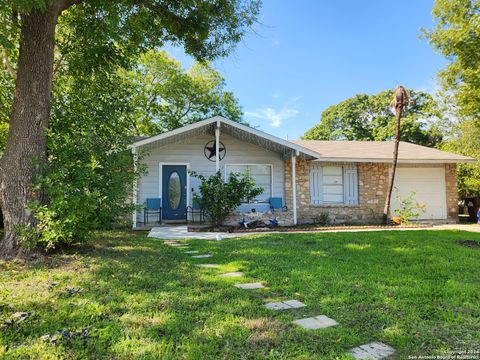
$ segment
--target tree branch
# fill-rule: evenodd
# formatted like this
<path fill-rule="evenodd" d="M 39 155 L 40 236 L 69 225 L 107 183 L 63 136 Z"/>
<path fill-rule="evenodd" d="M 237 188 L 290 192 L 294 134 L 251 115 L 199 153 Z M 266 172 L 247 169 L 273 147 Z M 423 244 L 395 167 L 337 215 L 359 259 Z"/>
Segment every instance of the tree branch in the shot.
<path fill-rule="evenodd" d="M 183 22 L 188 19 L 186 19 L 181 17 L 161 6 L 153 3 L 147 0 L 133 0 L 134 4 L 140 7 L 143 7 L 152 11 L 156 13 L 162 17 L 163 18 L 173 23 L 175 23 L 181 26 Z"/>
<path fill-rule="evenodd" d="M 64 11 L 73 6 L 74 5 L 79 4 L 84 0 L 59 0 L 57 4 L 57 10 L 59 15 Z"/>
<path fill-rule="evenodd" d="M 13 67 L 10 62 L 6 49 L 2 47 L 0 47 L 1 51 L 2 63 L 6 70 L 7 70 L 14 80 L 16 80 L 17 76 L 15 69 Z"/>

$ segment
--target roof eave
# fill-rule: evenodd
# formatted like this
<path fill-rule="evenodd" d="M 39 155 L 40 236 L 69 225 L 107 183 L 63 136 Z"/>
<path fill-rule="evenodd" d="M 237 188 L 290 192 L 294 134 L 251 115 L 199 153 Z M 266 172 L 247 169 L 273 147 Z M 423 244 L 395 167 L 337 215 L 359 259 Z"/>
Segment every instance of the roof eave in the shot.
<path fill-rule="evenodd" d="M 242 130 L 264 138 L 270 141 L 275 142 L 290 149 L 295 151 L 297 153 L 302 153 L 316 159 L 320 157 L 318 153 L 302 146 L 266 133 L 250 127 L 225 118 L 220 116 L 216 116 L 174 130 L 138 141 L 135 142 L 128 147 L 131 148 L 136 148 L 173 136 L 205 126 L 213 123 L 219 121 Z"/>
<path fill-rule="evenodd" d="M 468 158 L 466 159 L 398 159 L 398 163 L 405 164 L 403 163 L 422 164 L 434 164 L 457 163 L 475 163 L 478 161 L 473 158 Z M 312 161 L 323 162 L 342 162 L 377 163 L 389 163 L 393 160 L 390 158 L 353 158 L 331 157 L 321 157 Z"/>

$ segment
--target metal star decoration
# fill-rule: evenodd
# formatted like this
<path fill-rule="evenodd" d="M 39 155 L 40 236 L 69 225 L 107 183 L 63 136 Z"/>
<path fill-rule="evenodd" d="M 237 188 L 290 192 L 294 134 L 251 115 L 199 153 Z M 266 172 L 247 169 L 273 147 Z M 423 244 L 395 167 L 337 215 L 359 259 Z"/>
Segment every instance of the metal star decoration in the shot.
<path fill-rule="evenodd" d="M 207 159 L 213 162 L 214 161 L 216 160 L 216 140 L 212 140 L 206 144 L 204 149 L 204 153 Z M 221 160 L 225 157 L 226 153 L 226 149 L 223 143 L 219 141 L 219 160 Z"/>

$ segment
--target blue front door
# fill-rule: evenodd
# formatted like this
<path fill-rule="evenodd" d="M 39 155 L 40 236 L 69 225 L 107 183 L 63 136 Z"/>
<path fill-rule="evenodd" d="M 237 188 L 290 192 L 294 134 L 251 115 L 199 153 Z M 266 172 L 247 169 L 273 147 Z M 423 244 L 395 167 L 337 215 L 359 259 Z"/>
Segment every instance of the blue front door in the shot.
<path fill-rule="evenodd" d="M 162 170 L 162 217 L 166 220 L 186 220 L 186 196 L 187 184 L 186 182 L 187 170 L 185 165 L 163 165 Z"/>

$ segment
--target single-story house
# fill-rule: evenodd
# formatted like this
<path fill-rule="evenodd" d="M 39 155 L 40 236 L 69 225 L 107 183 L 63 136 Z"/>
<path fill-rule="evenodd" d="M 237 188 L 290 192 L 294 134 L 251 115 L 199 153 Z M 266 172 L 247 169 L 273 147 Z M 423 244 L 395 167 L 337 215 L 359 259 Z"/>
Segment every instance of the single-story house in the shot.
<path fill-rule="evenodd" d="M 150 198 L 161 199 L 163 221 L 185 221 L 187 207 L 192 205 L 193 193 L 198 190 L 199 180 L 190 175 L 190 170 L 208 176 L 219 170 L 226 176 L 231 172 L 243 172 L 247 170 L 258 186 L 262 186 L 265 192 L 252 202 L 241 205 L 229 221 L 234 225 L 243 218 L 260 218 L 267 220 L 276 217 L 281 225 L 315 222 L 327 213 L 332 221 L 339 223 L 363 223 L 378 222 L 382 217 L 393 150 L 393 142 L 345 141 L 285 140 L 245 125 L 220 117 L 214 117 L 169 132 L 137 141 L 131 147 L 135 159 L 146 167 L 146 173 L 133 183 L 133 204 L 142 205 Z M 398 197 L 405 198 L 414 190 L 416 201 L 426 206 L 425 212 L 420 216 L 419 220 L 438 220 L 444 222 L 456 222 L 458 218 L 458 200 L 456 170 L 456 163 L 477 161 L 475 159 L 401 141 L 399 149 L 398 166 L 395 178 L 395 191 L 392 197 L 392 212 L 399 207 Z M 281 198 L 288 211 L 277 210 L 272 213 L 269 202 L 271 198 Z M 133 214 L 133 226 L 137 227 L 144 222 L 143 210 L 136 210 Z"/>

